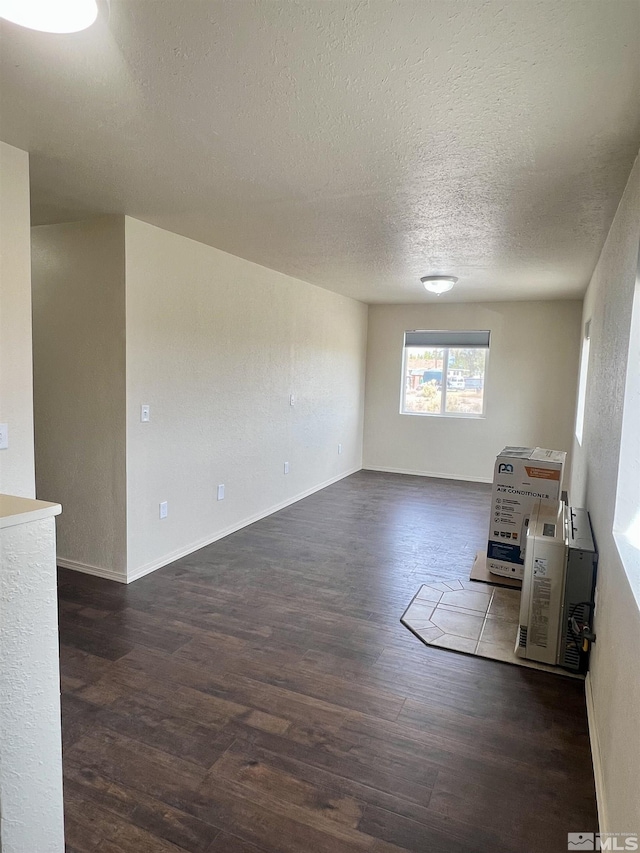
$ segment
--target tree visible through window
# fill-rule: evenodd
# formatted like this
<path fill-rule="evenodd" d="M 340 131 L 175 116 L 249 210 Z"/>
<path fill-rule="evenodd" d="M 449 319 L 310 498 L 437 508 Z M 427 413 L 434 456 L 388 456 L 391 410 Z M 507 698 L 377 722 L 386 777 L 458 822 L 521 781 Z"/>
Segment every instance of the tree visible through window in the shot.
<path fill-rule="evenodd" d="M 405 337 L 401 414 L 454 415 L 472 417 L 482 416 L 484 409 L 484 394 L 486 367 L 490 332 L 423 332 L 406 332 Z"/>

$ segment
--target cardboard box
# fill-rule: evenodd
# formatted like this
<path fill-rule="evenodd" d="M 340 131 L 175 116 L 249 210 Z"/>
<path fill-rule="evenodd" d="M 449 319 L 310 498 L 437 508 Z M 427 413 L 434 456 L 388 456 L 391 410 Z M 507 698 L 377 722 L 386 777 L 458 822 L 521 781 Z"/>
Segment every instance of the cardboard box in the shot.
<path fill-rule="evenodd" d="M 531 508 L 536 499 L 560 500 L 566 452 L 540 448 L 506 447 L 498 456 L 495 462 L 492 496 L 491 516 L 487 552 L 487 566 L 490 573 L 522 579 L 524 571 L 524 551 L 527 525 Z"/>

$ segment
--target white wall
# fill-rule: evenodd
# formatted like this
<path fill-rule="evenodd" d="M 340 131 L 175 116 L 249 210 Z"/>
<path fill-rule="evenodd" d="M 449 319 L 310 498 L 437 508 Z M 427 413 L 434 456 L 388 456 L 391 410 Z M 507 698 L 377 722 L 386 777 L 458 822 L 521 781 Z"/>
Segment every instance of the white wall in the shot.
<path fill-rule="evenodd" d="M 596 613 L 597 640 L 593 649 L 588 687 L 588 696 L 597 771 L 596 777 L 602 830 L 640 832 L 640 600 L 635 598 L 612 534 L 615 508 L 625 381 L 640 230 L 640 162 L 636 161 L 617 213 L 585 297 L 583 321 L 591 320 L 591 344 L 582 447 L 575 445 L 572 491 L 572 500 L 578 504 L 584 502 L 589 509 L 599 551 L 598 590 Z"/>
<path fill-rule="evenodd" d="M 55 520 L 52 514 L 60 507 L 43 507 L 41 503 L 22 501 L 27 505 L 8 510 L 7 515 L 17 513 L 11 518 L 3 517 L 5 506 L 17 503 L 3 498 L 0 502 L 0 550 L 2 557 L 0 576 L 0 811 L 0 849 L 7 853 L 64 853 L 63 803 L 56 573 L 55 552 Z"/>
<path fill-rule="evenodd" d="M 9 424 L 9 449 L 0 450 L 0 492 L 25 497 L 35 497 L 33 435 L 30 252 L 29 166 L 27 153 L 0 141 L 0 422 Z"/>
<path fill-rule="evenodd" d="M 58 553 L 60 563 L 76 568 L 76 563 L 125 579 L 126 567 L 125 379 L 124 217 L 106 217 L 88 221 L 32 228 L 34 382 L 37 494 L 40 499 L 60 501 L 65 509 L 58 522 Z"/>
<path fill-rule="evenodd" d="M 129 578 L 134 577 L 354 470 L 361 467 L 367 308 L 363 304 L 321 289 L 164 230 L 126 218 L 127 337 L 127 466 Z M 151 405 L 151 422 L 140 423 L 140 404 Z M 170 512 L 165 520 L 159 520 L 159 502 L 167 499 Z M 216 485 L 226 484 L 226 500 L 216 501 Z M 285 460 L 290 463 L 290 474 L 282 473 Z M 295 406 L 289 406 L 289 394 L 295 394 Z"/>
<path fill-rule="evenodd" d="M 581 303 L 574 301 L 459 304 L 379 305 L 369 307 L 369 318 L 364 445 L 364 468 L 491 482 L 496 454 L 506 445 L 540 446 L 571 451 L 580 329 Z M 415 329 L 449 330 L 462 329 L 491 330 L 491 343 L 485 387 L 487 415 L 482 419 L 399 415 L 404 332 Z"/>
<path fill-rule="evenodd" d="M 6 519 L 0 519 L 0 848 L 8 853 L 37 850 L 46 853 L 61 853 L 64 848 L 55 559 L 55 527 L 53 517 L 28 524 L 4 526 Z M 0 142 L 0 422 L 9 424 L 9 449 L 0 450 L 0 492 L 30 499 L 35 495 L 33 417 L 30 249 L 29 166 L 27 153 Z"/>

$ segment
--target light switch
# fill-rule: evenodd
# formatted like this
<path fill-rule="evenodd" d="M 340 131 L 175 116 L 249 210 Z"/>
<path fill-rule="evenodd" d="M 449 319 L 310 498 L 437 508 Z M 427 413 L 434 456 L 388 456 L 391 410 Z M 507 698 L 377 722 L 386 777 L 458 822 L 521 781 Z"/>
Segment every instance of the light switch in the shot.
<path fill-rule="evenodd" d="M 0 449 L 8 449 L 8 424 L 4 423 L 0 425 Z"/>
<path fill-rule="evenodd" d="M 150 406 L 143 404 L 141 407 L 141 422 L 145 423 L 150 421 Z"/>
<path fill-rule="evenodd" d="M 160 519 L 164 519 L 167 518 L 168 512 L 168 503 L 169 502 L 165 501 L 160 503 L 159 508 L 159 515 Z"/>
<path fill-rule="evenodd" d="M 288 474 L 289 472 L 289 462 L 285 462 L 284 465 L 284 474 Z"/>
<path fill-rule="evenodd" d="M 217 488 L 217 500 L 219 501 L 224 500 L 225 496 L 225 485 L 223 484 L 219 484 Z"/>

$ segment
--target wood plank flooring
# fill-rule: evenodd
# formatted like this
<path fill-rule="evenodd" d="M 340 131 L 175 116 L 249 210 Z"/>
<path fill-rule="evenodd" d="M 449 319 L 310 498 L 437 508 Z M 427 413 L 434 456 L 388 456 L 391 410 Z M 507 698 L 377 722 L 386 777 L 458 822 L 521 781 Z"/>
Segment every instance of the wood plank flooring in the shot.
<path fill-rule="evenodd" d="M 400 625 L 399 618 L 421 582 L 438 577 L 467 578 L 476 550 L 483 547 L 489 510 L 488 486 L 363 471 L 126 587 L 62 569 L 59 580 L 67 853 L 467 853 L 565 853 L 568 832 L 598 830 L 582 682 L 426 647 Z"/>

